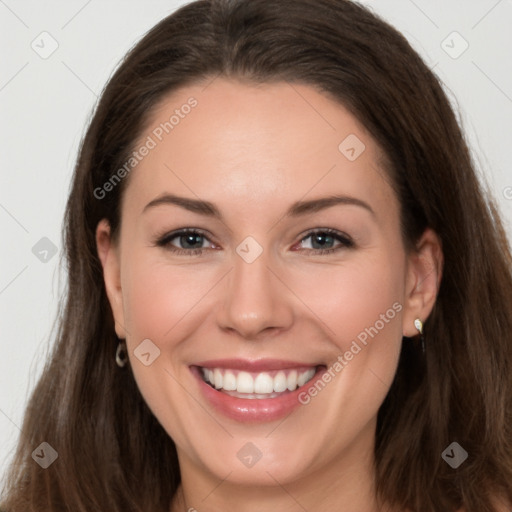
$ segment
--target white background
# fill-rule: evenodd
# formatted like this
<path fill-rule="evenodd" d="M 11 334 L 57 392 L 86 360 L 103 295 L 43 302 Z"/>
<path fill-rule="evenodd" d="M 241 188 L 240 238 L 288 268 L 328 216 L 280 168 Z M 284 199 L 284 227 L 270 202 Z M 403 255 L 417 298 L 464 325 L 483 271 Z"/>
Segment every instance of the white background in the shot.
<path fill-rule="evenodd" d="M 79 142 L 98 95 L 122 56 L 152 26 L 185 2 L 181 1 L 71 0 L 52 1 L 28 0 L 0 0 L 0 230 L 0 475 L 13 452 L 27 399 L 42 369 L 51 338 L 51 328 L 57 312 L 58 300 L 65 278 L 62 256 L 61 228 L 65 202 Z M 503 214 L 508 233 L 512 239 L 512 30 L 512 0 L 367 0 L 363 1 L 401 31 L 442 80 L 461 119 L 479 169 L 489 184 Z M 443 51 L 442 43 L 455 30 L 469 43 L 469 48 L 456 60 Z M 58 253 L 44 264 L 32 252 L 32 247 L 44 236 L 57 245 Z M 58 42 L 58 49 L 45 60 L 30 47 L 33 41 L 42 46 L 40 35 L 45 30 Z M 462 41 L 452 36 L 446 43 L 458 50 Z"/>

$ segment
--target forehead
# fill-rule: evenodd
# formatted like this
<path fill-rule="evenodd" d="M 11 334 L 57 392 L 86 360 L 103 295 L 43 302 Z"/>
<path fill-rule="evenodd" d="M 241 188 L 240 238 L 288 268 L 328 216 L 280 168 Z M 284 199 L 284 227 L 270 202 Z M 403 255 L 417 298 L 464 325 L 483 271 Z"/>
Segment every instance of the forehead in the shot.
<path fill-rule="evenodd" d="M 150 148 L 131 173 L 124 201 L 128 208 L 142 210 L 147 203 L 164 192 L 196 197 L 230 207 L 236 215 L 277 212 L 296 200 L 341 193 L 358 196 L 368 202 L 389 206 L 393 195 L 380 162 L 381 152 L 364 127 L 346 108 L 307 85 L 280 83 L 254 85 L 218 78 L 211 82 L 184 87 L 165 97 L 156 107 L 146 122 L 146 128 L 134 148 L 145 146 Z"/>

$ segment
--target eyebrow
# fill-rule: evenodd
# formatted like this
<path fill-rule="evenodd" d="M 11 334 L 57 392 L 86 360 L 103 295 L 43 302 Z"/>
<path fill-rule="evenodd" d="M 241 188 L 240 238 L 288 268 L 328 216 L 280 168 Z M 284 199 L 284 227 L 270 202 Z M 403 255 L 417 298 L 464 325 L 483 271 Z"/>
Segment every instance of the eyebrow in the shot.
<path fill-rule="evenodd" d="M 357 198 L 343 195 L 334 195 L 330 196 L 306 201 L 298 201 L 292 204 L 290 208 L 286 211 L 285 217 L 297 217 L 317 212 L 338 205 L 352 205 L 361 207 L 365 209 L 376 219 L 376 214 L 369 204 Z M 194 213 L 223 220 L 223 217 L 219 209 L 212 203 L 208 201 L 178 196 L 166 193 L 149 202 L 144 208 L 142 214 L 149 209 L 161 205 L 175 205 L 185 209 Z"/>

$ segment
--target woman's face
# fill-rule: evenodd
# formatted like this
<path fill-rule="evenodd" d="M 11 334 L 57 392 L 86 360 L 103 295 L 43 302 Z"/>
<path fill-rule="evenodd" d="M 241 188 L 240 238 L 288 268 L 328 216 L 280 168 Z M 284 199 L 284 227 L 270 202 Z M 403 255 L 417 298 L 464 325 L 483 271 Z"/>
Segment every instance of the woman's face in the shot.
<path fill-rule="evenodd" d="M 347 479 L 357 476 L 357 468 L 371 461 L 377 414 L 394 377 L 403 335 L 415 336 L 414 318 L 426 319 L 434 300 L 437 275 L 429 255 L 428 236 L 420 258 L 407 255 L 401 238 L 398 201 L 379 162 L 379 149 L 366 130 L 345 108 L 308 86 L 283 83 L 257 86 L 217 78 L 209 84 L 189 86 L 169 95 L 153 114 L 135 148 L 138 153 L 123 200 L 119 246 L 109 245 L 107 223 L 98 225 L 97 238 L 118 337 L 125 338 L 135 379 L 148 406 L 176 444 L 183 475 L 194 471 L 217 482 L 229 475 L 229 482 L 280 485 L 328 470 L 345 471 Z"/>

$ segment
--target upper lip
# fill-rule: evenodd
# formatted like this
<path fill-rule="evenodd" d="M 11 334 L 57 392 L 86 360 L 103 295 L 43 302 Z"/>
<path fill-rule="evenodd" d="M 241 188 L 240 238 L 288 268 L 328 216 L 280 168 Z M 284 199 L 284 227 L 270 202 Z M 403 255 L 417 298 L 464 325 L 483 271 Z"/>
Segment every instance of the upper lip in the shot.
<path fill-rule="evenodd" d="M 218 359 L 216 360 L 209 360 L 196 363 L 195 366 L 206 368 L 216 368 L 233 369 L 251 372 L 262 372 L 276 370 L 300 368 L 307 367 L 309 368 L 319 366 L 319 363 L 307 363 L 295 361 L 275 359 L 260 359 L 256 360 L 240 359 Z"/>

